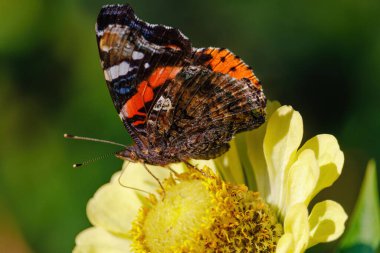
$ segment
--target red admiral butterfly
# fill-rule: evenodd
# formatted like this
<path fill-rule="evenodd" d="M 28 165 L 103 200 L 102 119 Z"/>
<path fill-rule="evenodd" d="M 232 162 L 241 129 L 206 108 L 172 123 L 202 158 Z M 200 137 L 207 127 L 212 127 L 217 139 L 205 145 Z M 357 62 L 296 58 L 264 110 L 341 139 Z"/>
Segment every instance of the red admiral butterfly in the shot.
<path fill-rule="evenodd" d="M 229 149 L 229 142 L 234 134 L 259 127 L 265 120 L 266 99 L 262 91 L 260 83 L 253 73 L 251 68 L 226 48 L 193 48 L 189 39 L 177 29 L 162 25 L 153 25 L 138 19 L 129 5 L 107 5 L 102 8 L 97 19 L 96 28 L 97 40 L 101 62 L 107 85 L 117 112 L 135 143 L 116 154 L 119 158 L 132 161 L 140 161 L 155 165 L 162 165 L 192 159 L 211 159 L 220 156 Z"/>

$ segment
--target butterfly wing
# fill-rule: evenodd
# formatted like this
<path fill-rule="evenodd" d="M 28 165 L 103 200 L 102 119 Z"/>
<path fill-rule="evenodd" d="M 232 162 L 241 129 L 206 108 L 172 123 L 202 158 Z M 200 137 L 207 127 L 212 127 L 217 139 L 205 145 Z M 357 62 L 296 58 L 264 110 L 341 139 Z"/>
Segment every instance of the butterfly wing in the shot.
<path fill-rule="evenodd" d="M 101 63 L 108 88 L 115 107 L 126 128 L 136 143 L 140 148 L 147 147 L 148 143 L 146 129 L 146 121 L 148 112 L 152 110 L 162 87 L 166 80 L 174 77 L 188 61 L 192 54 L 190 41 L 177 29 L 161 25 L 152 25 L 137 18 L 132 9 L 129 5 L 109 5 L 103 7 L 98 16 L 96 26 L 96 33 Z"/>
<path fill-rule="evenodd" d="M 211 47 L 205 48 L 195 49 L 193 55 L 193 65 L 199 65 L 204 66 L 213 71 L 218 72 L 223 74 L 227 74 L 232 77 L 240 80 L 243 79 L 248 79 L 252 83 L 251 85 L 261 89 L 261 85 L 259 80 L 255 75 L 251 67 L 246 64 L 242 59 L 234 54 L 229 50 L 225 48 L 220 48 Z"/>
<path fill-rule="evenodd" d="M 148 116 L 148 133 L 152 139 L 156 138 L 156 142 L 167 142 L 167 146 L 174 150 L 170 152 L 176 153 L 184 159 L 192 158 L 201 159 L 215 158 L 229 149 L 228 143 L 235 133 L 252 129 L 261 125 L 265 120 L 265 113 L 266 99 L 263 93 L 259 82 L 249 67 L 240 59 L 225 49 L 194 49 L 193 66 L 186 67 L 177 74 L 176 78 L 167 83 L 164 90 L 160 95 L 161 105 Z"/>
<path fill-rule="evenodd" d="M 210 117 L 214 123 L 231 117 L 233 118 L 239 115 L 246 119 L 248 124 L 242 124 L 242 122 L 236 125 L 236 132 L 250 130 L 259 126 L 265 118 L 266 99 L 262 90 L 260 82 L 253 72 L 252 68 L 245 64 L 242 60 L 227 49 L 221 48 L 204 48 L 195 50 L 194 64 L 203 66 L 214 72 L 224 74 L 216 81 L 213 88 L 207 92 L 213 97 L 211 99 L 206 96 L 202 98 L 208 105 L 210 109 L 206 108 L 202 111 L 199 107 L 204 103 L 198 101 L 197 105 L 188 103 L 193 111 L 204 117 Z M 201 116 L 198 120 L 202 121 Z M 253 119 L 250 115 L 254 115 Z"/>

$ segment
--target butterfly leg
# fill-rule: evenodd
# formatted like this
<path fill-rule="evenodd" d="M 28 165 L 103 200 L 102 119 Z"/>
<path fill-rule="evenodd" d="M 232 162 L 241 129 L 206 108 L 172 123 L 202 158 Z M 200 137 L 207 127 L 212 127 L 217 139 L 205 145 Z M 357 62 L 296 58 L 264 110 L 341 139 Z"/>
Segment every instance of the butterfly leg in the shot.
<path fill-rule="evenodd" d="M 186 160 L 183 159 L 182 162 L 184 162 L 188 168 L 196 171 L 202 174 L 202 175 L 206 175 L 202 170 L 197 167 Z"/>
<path fill-rule="evenodd" d="M 147 166 L 145 163 L 142 163 L 147 172 L 157 181 L 161 188 L 163 192 L 164 198 L 163 196 L 163 200 L 165 198 L 165 194 L 166 194 L 165 190 L 162 184 L 158 178 L 158 177 L 155 176 L 152 172 Z"/>
<path fill-rule="evenodd" d="M 184 160 L 180 160 L 184 163 L 185 163 L 185 165 L 189 168 L 199 170 L 198 168 L 197 168 L 189 162 L 187 160 L 183 159 Z"/>
<path fill-rule="evenodd" d="M 175 171 L 172 167 L 169 166 L 171 165 L 166 165 L 165 168 L 166 168 L 176 176 L 180 175 L 179 174 L 179 173 Z"/>
<path fill-rule="evenodd" d="M 125 172 L 126 168 L 129 166 L 129 162 L 127 166 L 123 166 L 122 170 L 118 178 L 118 182 L 120 186 L 133 190 L 139 191 L 144 193 L 151 194 L 152 194 L 152 193 L 141 189 L 125 185 L 121 180 L 122 177 Z"/>

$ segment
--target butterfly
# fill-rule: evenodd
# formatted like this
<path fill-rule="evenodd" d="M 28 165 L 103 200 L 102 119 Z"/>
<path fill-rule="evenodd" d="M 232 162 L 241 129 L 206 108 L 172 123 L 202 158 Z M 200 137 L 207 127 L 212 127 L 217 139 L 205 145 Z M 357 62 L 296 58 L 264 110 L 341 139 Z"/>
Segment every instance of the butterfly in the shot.
<path fill-rule="evenodd" d="M 97 19 L 96 28 L 96 35 L 101 63 L 107 85 L 114 105 L 124 125 L 134 141 L 134 145 L 129 146 L 115 155 L 119 158 L 131 161 L 140 161 L 148 164 L 164 166 L 171 163 L 196 159 L 214 159 L 229 150 L 229 141 L 237 133 L 257 128 L 265 121 L 266 99 L 259 81 L 249 66 L 227 49 L 210 47 L 204 48 L 194 48 L 188 38 L 177 29 L 163 25 L 150 24 L 139 19 L 129 5 L 107 5 L 102 7 Z"/>

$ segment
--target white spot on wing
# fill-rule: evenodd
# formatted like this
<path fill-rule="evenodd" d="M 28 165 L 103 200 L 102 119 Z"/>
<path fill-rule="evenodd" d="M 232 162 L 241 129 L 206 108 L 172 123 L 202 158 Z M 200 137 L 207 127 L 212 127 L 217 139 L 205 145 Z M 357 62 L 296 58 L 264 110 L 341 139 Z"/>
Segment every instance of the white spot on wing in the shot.
<path fill-rule="evenodd" d="M 129 63 L 124 61 L 124 62 L 121 63 L 117 65 L 115 65 L 105 70 L 104 71 L 105 79 L 108 81 L 112 81 L 112 80 L 117 78 L 120 76 L 125 75 L 130 71 L 134 69 L 135 68 L 130 68 L 130 67 Z"/>
<path fill-rule="evenodd" d="M 119 64 L 120 68 L 119 66 L 119 76 L 122 75 L 124 75 L 128 73 L 130 69 L 130 66 L 128 62 L 123 62 Z"/>
<path fill-rule="evenodd" d="M 136 51 L 135 50 L 132 54 L 132 59 L 134 60 L 138 60 L 143 58 L 144 56 L 144 54 L 140 52 Z"/>
<path fill-rule="evenodd" d="M 149 68 L 150 66 L 150 64 L 149 63 L 145 63 L 144 66 L 144 68 Z"/>
<path fill-rule="evenodd" d="M 108 69 L 110 77 L 112 78 L 110 79 L 115 79 L 119 76 L 119 72 L 120 66 L 121 64 L 117 65 L 115 65 L 111 67 Z"/>
<path fill-rule="evenodd" d="M 172 101 L 168 98 L 164 98 L 162 95 L 157 101 L 153 108 L 153 110 L 157 111 L 164 110 L 166 111 L 173 108 L 171 102 Z"/>

